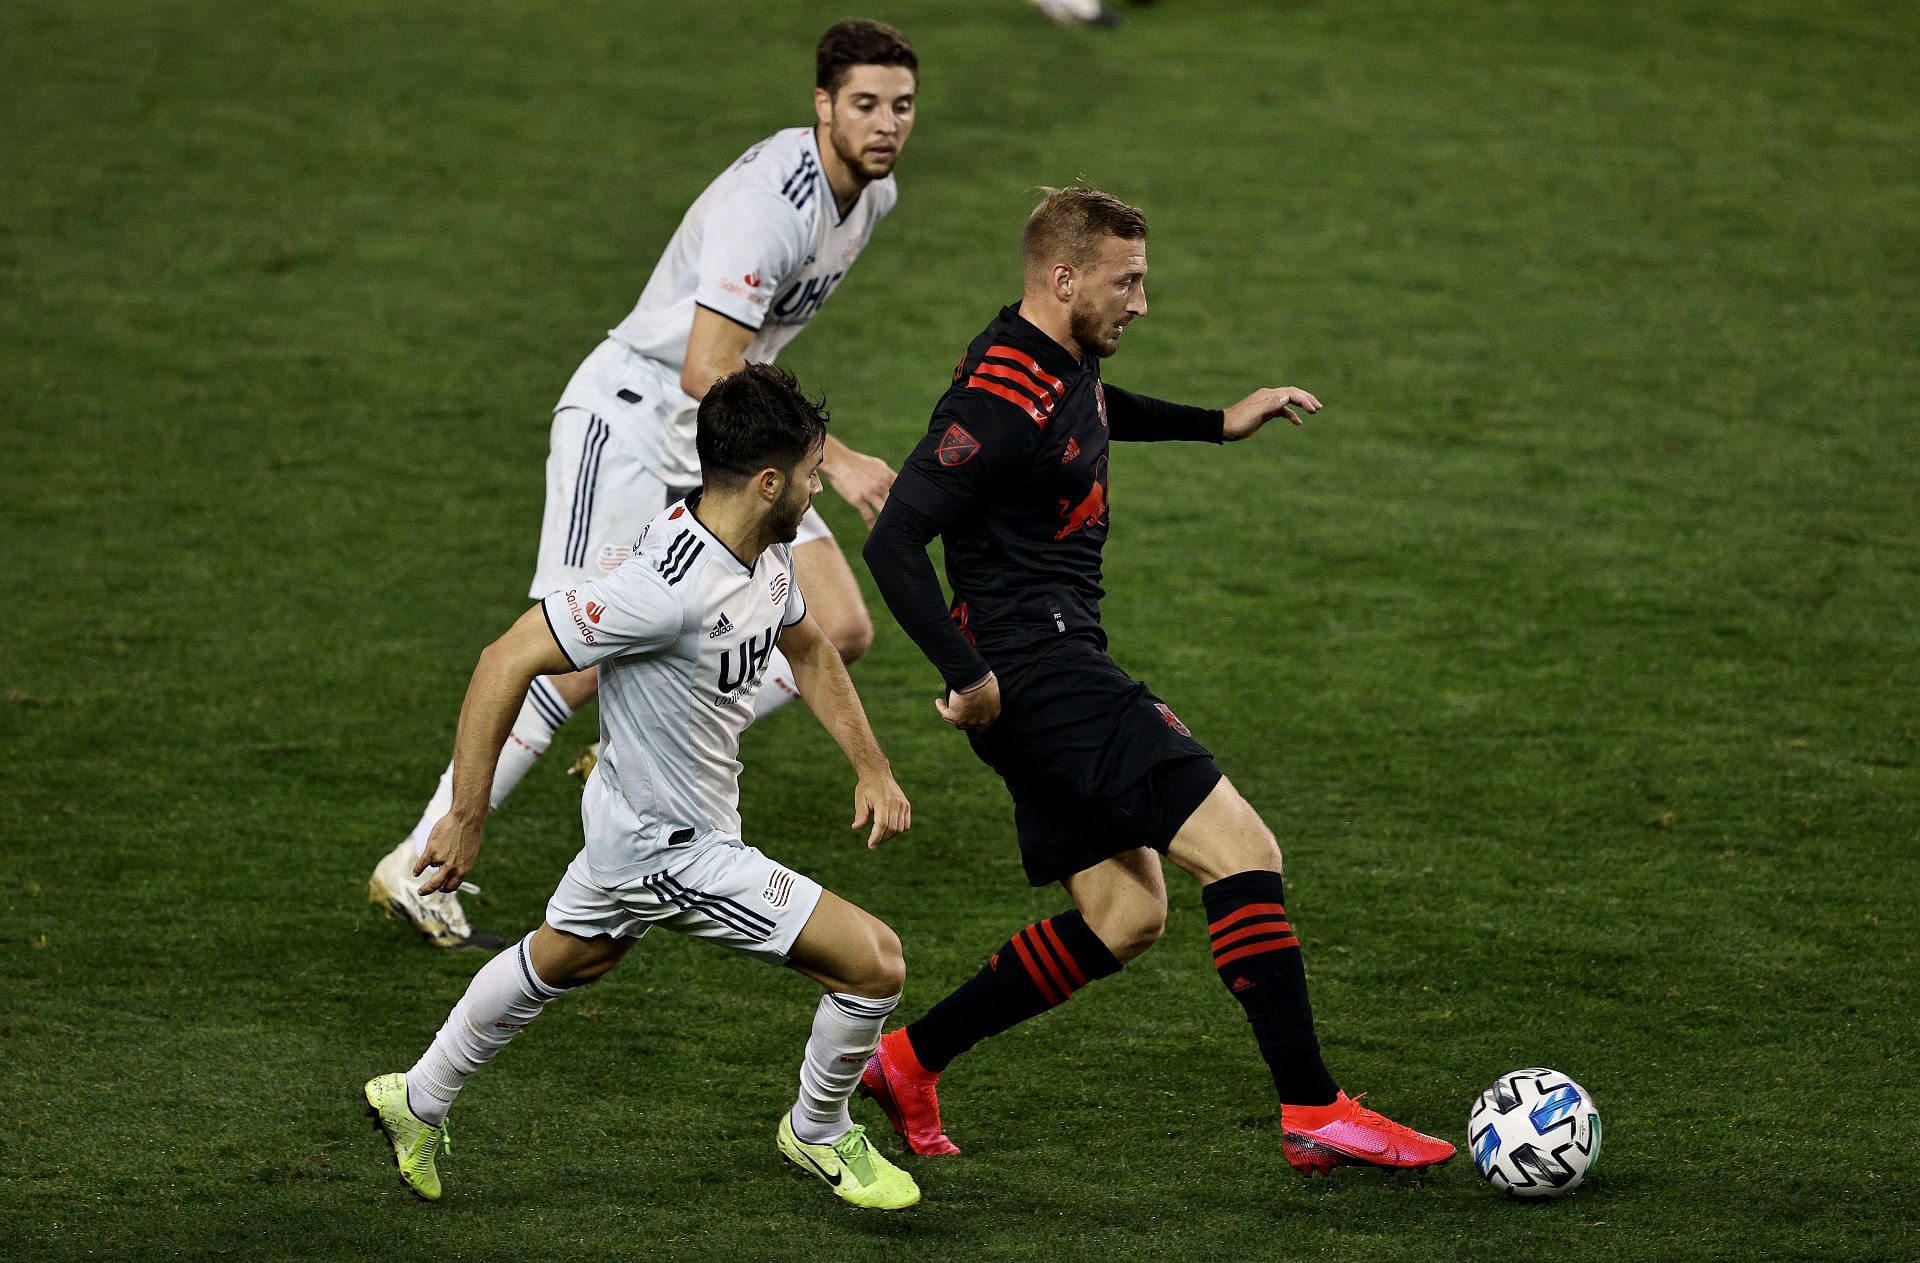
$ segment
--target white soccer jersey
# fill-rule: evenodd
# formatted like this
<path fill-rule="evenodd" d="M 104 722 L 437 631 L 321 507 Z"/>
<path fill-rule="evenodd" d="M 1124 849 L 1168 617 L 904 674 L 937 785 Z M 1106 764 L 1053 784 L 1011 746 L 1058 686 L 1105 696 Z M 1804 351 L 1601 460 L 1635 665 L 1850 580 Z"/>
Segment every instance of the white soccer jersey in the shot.
<path fill-rule="evenodd" d="M 620 831 L 587 829 L 588 859 L 600 880 L 614 885 L 668 869 L 692 851 L 740 835 L 738 739 L 752 718 L 752 704 L 780 630 L 804 618 L 805 603 L 793 576 L 790 546 L 774 545 L 748 565 L 698 521 L 693 509 L 698 493 L 653 518 L 627 560 L 606 577 L 548 595 L 541 605 L 556 641 L 575 667 L 599 666 L 602 754 L 595 776 L 612 776 L 639 827 Z"/>
<path fill-rule="evenodd" d="M 680 378 L 696 305 L 705 307 L 757 332 L 743 358 L 770 362 L 814 315 L 860 254 L 879 221 L 894 207 L 898 193 L 892 176 L 870 183 L 842 218 L 825 175 L 813 127 L 786 128 L 750 148 L 703 191 L 683 217 L 632 312 L 609 334 Z M 679 414 L 661 442 L 661 471 L 670 485 L 693 485 L 700 481 L 695 439 L 695 413 L 690 405 Z"/>

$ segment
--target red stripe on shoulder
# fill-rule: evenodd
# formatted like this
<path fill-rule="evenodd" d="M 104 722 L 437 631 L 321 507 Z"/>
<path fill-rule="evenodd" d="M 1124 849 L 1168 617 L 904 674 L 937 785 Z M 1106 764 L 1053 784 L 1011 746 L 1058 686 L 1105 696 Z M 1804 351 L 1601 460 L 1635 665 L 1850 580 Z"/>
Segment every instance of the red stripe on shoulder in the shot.
<path fill-rule="evenodd" d="M 1063 396 L 1065 387 L 1063 382 L 1041 368 L 1035 359 L 1025 353 L 1005 344 L 996 344 L 987 351 L 987 356 L 1000 357 L 1022 366 L 1038 380 L 1052 389 L 1056 396 Z"/>
<path fill-rule="evenodd" d="M 1048 418 L 1034 403 L 1018 392 L 992 379 L 974 375 L 967 381 L 967 388 L 981 390 L 998 396 L 1016 405 L 1040 427 L 1045 428 Z"/>
<path fill-rule="evenodd" d="M 1020 389 L 1032 397 L 1039 408 L 1050 415 L 1057 405 L 1058 399 L 1023 371 L 1001 364 L 983 362 L 974 370 L 977 375 L 995 377 Z"/>

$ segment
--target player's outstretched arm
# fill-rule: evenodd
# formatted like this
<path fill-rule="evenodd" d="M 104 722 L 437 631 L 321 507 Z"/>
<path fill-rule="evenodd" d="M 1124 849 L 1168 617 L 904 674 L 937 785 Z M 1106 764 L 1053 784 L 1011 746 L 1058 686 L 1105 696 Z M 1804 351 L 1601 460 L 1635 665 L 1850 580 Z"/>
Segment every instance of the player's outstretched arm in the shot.
<path fill-rule="evenodd" d="M 703 398 L 715 381 L 744 367 L 745 355 L 757 331 L 705 307 L 696 306 L 680 382 L 682 390 L 695 401 Z M 834 490 L 856 508 L 870 529 L 885 503 L 896 473 L 884 460 L 854 450 L 831 435 L 826 436 L 822 473 Z"/>
<path fill-rule="evenodd" d="M 886 502 L 896 476 L 895 471 L 883 460 L 854 450 L 829 434 L 825 441 L 825 450 L 821 471 L 834 490 L 856 508 L 870 531 Z"/>
<path fill-rule="evenodd" d="M 877 742 L 856 691 L 837 650 L 807 614 L 781 631 L 779 646 L 788 659 L 801 696 L 845 754 L 857 775 L 852 828 L 871 825 L 867 842 L 870 849 L 905 831 L 911 824 L 911 805 L 893 777 L 889 764 Z"/>
<path fill-rule="evenodd" d="M 416 877 L 426 874 L 418 893 L 456 890 L 476 864 L 498 757 L 532 680 L 538 675 L 566 673 L 576 669 L 559 647 L 539 606 L 534 606 L 481 654 L 462 704 L 453 760 L 453 800 L 451 809 L 434 828 L 413 872 Z"/>
<path fill-rule="evenodd" d="M 1317 413 L 1323 406 L 1319 400 L 1307 391 L 1294 387 L 1262 388 L 1225 410 L 1223 437 L 1228 442 L 1250 437 L 1273 418 L 1283 416 L 1296 427 L 1305 424 L 1300 412 Z"/>

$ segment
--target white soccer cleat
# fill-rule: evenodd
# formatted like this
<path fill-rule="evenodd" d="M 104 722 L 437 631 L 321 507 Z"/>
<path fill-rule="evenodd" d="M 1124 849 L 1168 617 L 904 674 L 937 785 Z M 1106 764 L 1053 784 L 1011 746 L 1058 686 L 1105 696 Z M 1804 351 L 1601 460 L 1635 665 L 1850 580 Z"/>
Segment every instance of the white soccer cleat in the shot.
<path fill-rule="evenodd" d="M 1062 26 L 1112 27 L 1119 25 L 1120 19 L 1104 7 L 1100 0 L 1030 0 L 1033 7 L 1050 21 Z"/>
<path fill-rule="evenodd" d="M 472 949 L 495 950 L 506 946 L 507 939 L 472 928 L 455 892 L 437 892 L 421 896 L 416 890 L 421 880 L 412 874 L 418 854 L 410 837 L 404 839 L 378 863 L 368 882 L 369 901 L 383 908 L 389 916 L 404 917 L 434 946 L 445 949 Z M 478 887 L 464 882 L 460 889 L 468 893 L 478 893 Z"/>

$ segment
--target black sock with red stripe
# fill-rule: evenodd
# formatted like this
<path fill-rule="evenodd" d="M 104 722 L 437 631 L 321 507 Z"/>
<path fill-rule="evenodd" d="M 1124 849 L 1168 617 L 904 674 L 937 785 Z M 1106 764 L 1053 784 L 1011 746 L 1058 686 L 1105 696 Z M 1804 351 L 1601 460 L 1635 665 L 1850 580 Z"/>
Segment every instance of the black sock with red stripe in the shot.
<path fill-rule="evenodd" d="M 905 1029 L 916 1056 L 924 1068 L 937 1072 L 974 1045 L 1062 1003 L 1087 982 L 1116 973 L 1122 965 L 1090 929 L 1078 910 L 1072 910 L 1023 929 L 991 956 L 981 970 Z"/>
<path fill-rule="evenodd" d="M 1275 871 L 1253 870 L 1232 875 L 1203 887 L 1202 895 L 1209 924 L 1215 966 L 1224 984 L 1244 1008 L 1262 1054 L 1270 1068 L 1281 1103 L 1289 1105 L 1322 1105 L 1334 1102 L 1339 1090 L 1325 1067 L 1314 1030 L 1300 947 L 1285 911 L 1283 876 Z"/>

